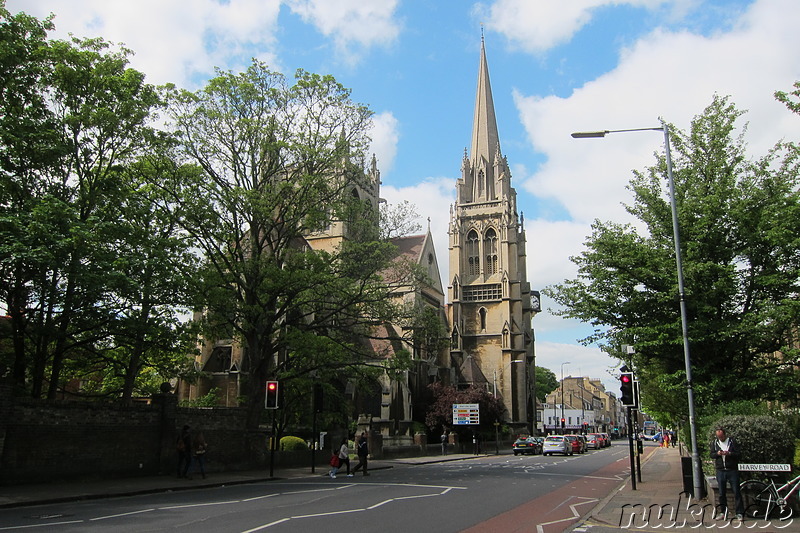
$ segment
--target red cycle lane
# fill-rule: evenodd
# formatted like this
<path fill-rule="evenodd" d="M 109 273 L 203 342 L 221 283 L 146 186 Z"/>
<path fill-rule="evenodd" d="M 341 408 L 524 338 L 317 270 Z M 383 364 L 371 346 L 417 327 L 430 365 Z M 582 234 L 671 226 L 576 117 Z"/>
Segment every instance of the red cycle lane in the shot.
<path fill-rule="evenodd" d="M 568 483 L 544 495 L 465 530 L 468 533 L 497 532 L 510 533 L 514 532 L 553 533 L 565 531 L 620 485 L 630 472 L 630 458 L 626 456 L 596 471 Z M 643 459 L 653 451 L 648 449 Z"/>

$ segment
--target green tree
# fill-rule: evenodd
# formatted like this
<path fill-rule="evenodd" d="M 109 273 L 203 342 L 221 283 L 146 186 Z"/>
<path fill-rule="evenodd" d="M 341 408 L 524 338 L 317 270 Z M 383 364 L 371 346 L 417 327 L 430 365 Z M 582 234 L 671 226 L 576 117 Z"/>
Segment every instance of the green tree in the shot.
<path fill-rule="evenodd" d="M 536 366 L 535 368 L 536 390 L 536 397 L 540 402 L 544 402 L 548 394 L 559 387 L 559 382 L 554 372 L 544 367 Z"/>
<path fill-rule="evenodd" d="M 392 300 L 392 286 L 407 284 L 410 273 L 400 266 L 389 268 L 397 249 L 378 237 L 377 213 L 358 197 L 358 190 L 374 186 L 363 164 L 371 111 L 350 100 L 350 93 L 332 78 L 298 71 L 293 85 L 256 60 L 244 73 L 221 72 L 198 92 L 172 90 L 168 95 L 173 128 L 179 138 L 185 158 L 203 171 L 172 188 L 176 215 L 203 255 L 196 307 L 204 309 L 206 338 L 233 338 L 243 345 L 250 427 L 259 424 L 267 378 L 291 379 L 323 369 L 351 377 L 371 367 L 382 369 L 390 363 L 363 340 L 375 336 L 375 326 L 397 319 L 399 310 Z M 313 250 L 304 244 L 304 236 L 324 230 L 337 221 L 346 223 L 348 238 L 332 250 Z"/>
<path fill-rule="evenodd" d="M 178 303 L 186 301 L 182 278 L 175 276 L 177 263 L 187 264 L 186 241 L 179 237 L 174 222 L 153 209 L 153 196 L 147 180 L 154 177 L 133 168 L 136 159 L 151 151 L 157 138 L 147 123 L 160 102 L 156 89 L 145 83 L 143 74 L 127 67 L 129 50 L 115 49 L 101 39 L 48 41 L 45 33 L 53 28 L 50 18 L 43 22 L 22 14 L 12 16 L 2 7 L 0 25 L 4 44 L 0 57 L 5 67 L 0 82 L 0 134 L 3 138 L 0 161 L 0 298 L 7 304 L 12 324 L 13 362 L 9 361 L 16 386 L 36 397 L 55 398 L 69 378 L 91 378 L 93 393 L 121 396 L 129 401 L 146 360 L 168 373 L 176 368 L 175 346 L 181 343 L 176 317 Z"/>
<path fill-rule="evenodd" d="M 682 245 L 695 396 L 699 408 L 729 399 L 771 399 L 795 403 L 800 383 L 793 376 L 797 356 L 776 357 L 792 343 L 798 321 L 798 283 L 800 279 L 800 229 L 797 160 L 794 154 L 780 145 L 755 161 L 747 156 L 742 132 L 737 134 L 736 123 L 742 114 L 727 98 L 715 96 L 711 104 L 693 120 L 688 133 L 670 128 L 673 144 L 675 191 Z M 637 346 L 633 361 L 641 382 L 644 408 L 668 412 L 674 419 L 686 412 L 684 361 L 673 248 L 671 214 L 666 188 L 665 156 L 659 154 L 656 165 L 635 174 L 629 186 L 634 200 L 626 209 L 641 222 L 638 226 L 596 221 L 582 253 L 573 259 L 579 270 L 578 278 L 548 288 L 547 293 L 564 307 L 563 315 L 590 322 L 598 329 L 585 341 L 603 341 L 609 354 L 624 343 Z"/>

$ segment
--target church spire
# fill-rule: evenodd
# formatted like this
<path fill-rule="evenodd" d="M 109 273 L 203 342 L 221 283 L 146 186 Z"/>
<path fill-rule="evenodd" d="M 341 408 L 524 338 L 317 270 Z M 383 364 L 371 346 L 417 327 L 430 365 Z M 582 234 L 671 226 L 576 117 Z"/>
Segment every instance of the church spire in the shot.
<path fill-rule="evenodd" d="M 479 165 L 483 161 L 485 166 L 491 166 L 495 160 L 495 156 L 499 151 L 499 138 L 492 95 L 483 37 L 482 35 L 481 42 L 480 60 L 474 113 L 471 152 L 471 160 L 474 166 Z"/>

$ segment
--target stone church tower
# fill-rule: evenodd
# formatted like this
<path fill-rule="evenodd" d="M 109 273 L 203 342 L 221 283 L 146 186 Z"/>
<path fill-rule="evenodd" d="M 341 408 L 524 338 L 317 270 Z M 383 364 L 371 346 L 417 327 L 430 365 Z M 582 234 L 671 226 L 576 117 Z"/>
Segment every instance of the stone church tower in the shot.
<path fill-rule="evenodd" d="M 507 161 L 501 152 L 483 39 L 482 38 L 470 153 L 465 152 L 461 166 L 461 176 L 456 185 L 456 203 L 451 208 L 449 235 L 450 284 L 448 288 L 449 320 L 451 327 L 451 359 L 459 371 L 458 380 L 461 388 L 473 384 L 486 387 L 504 402 L 506 408 L 505 421 L 519 427 L 529 425 L 530 399 L 529 385 L 533 368 L 533 346 L 531 292 L 526 272 L 526 241 L 522 218 L 517 212 L 515 188 L 511 187 L 511 175 Z"/>

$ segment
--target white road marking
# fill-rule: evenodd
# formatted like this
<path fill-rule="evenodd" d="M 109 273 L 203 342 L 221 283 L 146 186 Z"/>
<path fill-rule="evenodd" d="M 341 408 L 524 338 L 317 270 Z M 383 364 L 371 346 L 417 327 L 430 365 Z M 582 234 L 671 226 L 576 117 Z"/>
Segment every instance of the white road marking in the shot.
<path fill-rule="evenodd" d="M 160 507 L 159 510 L 168 510 L 186 508 L 200 507 L 222 505 L 226 505 L 238 503 L 241 503 L 241 500 L 232 500 L 228 501 L 214 502 L 209 502 L 193 504 L 188 504 L 169 506 Z"/>
<path fill-rule="evenodd" d="M 145 509 L 141 510 L 118 514 L 105 516 L 101 517 L 91 518 L 90 521 L 96 521 L 114 518 L 144 513 L 154 511 L 156 508 L 151 508 L 149 509 Z"/>
<path fill-rule="evenodd" d="M 76 520 L 74 521 L 52 522 L 48 523 L 28 525 L 18 526 L 0 527 L 0 530 L 6 531 L 9 530 L 15 530 L 35 528 L 46 527 L 50 527 L 58 525 L 62 525 L 83 523 L 85 520 Z"/>
<path fill-rule="evenodd" d="M 582 502 L 569 505 L 569 507 L 572 512 L 572 516 L 549 522 L 537 524 L 537 533 L 544 533 L 544 526 L 546 526 L 566 521 L 571 521 L 580 518 L 581 514 L 577 511 L 576 507 L 592 503 L 596 503 L 600 500 L 596 498 L 574 497 L 577 499 L 586 500 Z M 573 499 L 573 497 L 571 497 L 564 501 L 565 503 Z"/>
<path fill-rule="evenodd" d="M 317 518 L 337 515 L 370 511 L 387 504 L 404 500 L 442 496 L 454 489 L 461 489 L 465 491 L 466 487 L 444 487 L 425 485 L 395 484 L 375 484 L 377 485 L 388 486 L 405 487 L 442 488 L 441 492 L 433 494 L 424 494 L 398 497 L 385 500 L 366 508 L 361 508 L 342 510 L 327 512 L 293 516 L 289 518 L 267 524 L 248 530 L 242 533 L 252 533 L 256 531 L 260 531 L 289 520 L 297 520 L 307 518 Z M 347 485 L 340 488 L 349 488 L 358 485 Z"/>

